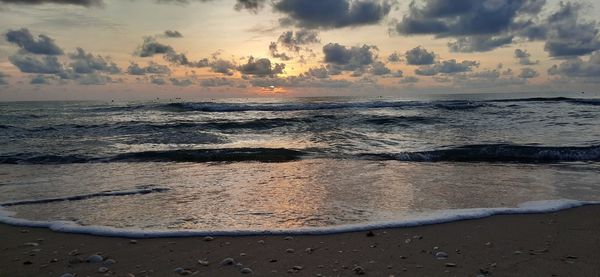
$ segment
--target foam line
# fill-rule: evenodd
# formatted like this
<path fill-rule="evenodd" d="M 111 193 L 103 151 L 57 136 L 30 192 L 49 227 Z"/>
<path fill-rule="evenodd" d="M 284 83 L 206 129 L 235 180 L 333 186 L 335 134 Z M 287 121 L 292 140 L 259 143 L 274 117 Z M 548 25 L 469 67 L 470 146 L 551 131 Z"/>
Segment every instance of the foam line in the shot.
<path fill-rule="evenodd" d="M 113 237 L 134 238 L 194 237 L 210 235 L 215 236 L 240 236 L 263 235 L 323 235 L 363 231 L 386 228 L 392 228 L 411 227 L 444 223 L 463 220 L 477 219 L 497 215 L 544 213 L 553 212 L 588 205 L 599 205 L 600 201 L 582 201 L 563 199 L 558 200 L 536 201 L 524 203 L 515 208 L 495 208 L 461 209 L 437 211 L 415 219 L 334 226 L 328 227 L 317 227 L 290 229 L 252 230 L 151 230 L 129 229 L 100 226 L 81 226 L 73 222 L 61 221 L 37 221 L 15 218 L 11 212 L 0 208 L 0 223 L 26 227 L 48 228 L 54 231 L 61 232 Z"/>
<path fill-rule="evenodd" d="M 0 203 L 0 206 L 5 207 L 25 205 L 40 204 L 68 201 L 73 201 L 84 200 L 92 198 L 103 197 L 122 196 L 142 194 L 146 194 L 158 192 L 164 192 L 170 190 L 167 188 L 151 188 L 147 189 L 130 190 L 122 191 L 111 191 L 95 193 L 53 198 L 38 199 L 22 200 L 10 202 Z"/>

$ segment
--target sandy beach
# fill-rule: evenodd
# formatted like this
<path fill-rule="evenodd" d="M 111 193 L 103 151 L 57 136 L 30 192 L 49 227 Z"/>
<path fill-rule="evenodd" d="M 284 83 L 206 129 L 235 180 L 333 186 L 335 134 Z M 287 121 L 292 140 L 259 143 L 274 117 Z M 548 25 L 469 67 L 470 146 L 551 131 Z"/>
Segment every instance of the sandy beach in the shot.
<path fill-rule="evenodd" d="M 57 233 L 49 230 L 0 225 L 0 276 L 76 276 L 174 276 L 185 275 L 208 276 L 235 276 L 249 274 L 260 276 L 349 276 L 358 275 L 381 276 L 599 276 L 600 269 L 600 206 L 587 206 L 553 213 L 520 215 L 502 215 L 481 219 L 410 228 L 388 229 L 320 236 L 260 236 L 141 239 L 133 240 L 122 238 Z"/>

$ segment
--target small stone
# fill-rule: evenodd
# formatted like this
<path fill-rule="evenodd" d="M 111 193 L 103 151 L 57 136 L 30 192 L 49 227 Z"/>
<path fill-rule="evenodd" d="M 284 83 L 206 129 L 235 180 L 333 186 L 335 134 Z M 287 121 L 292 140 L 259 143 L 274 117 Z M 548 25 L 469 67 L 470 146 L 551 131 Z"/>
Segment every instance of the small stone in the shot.
<path fill-rule="evenodd" d="M 103 266 L 108 267 L 109 267 L 115 264 L 117 262 L 113 259 L 108 259 L 102 262 L 102 264 Z"/>
<path fill-rule="evenodd" d="M 485 275 L 487 275 L 491 272 L 490 271 L 484 268 L 481 268 L 480 267 L 479 272 Z"/>
<path fill-rule="evenodd" d="M 244 267 L 246 268 L 243 268 L 239 271 L 243 274 L 252 274 L 253 272 L 250 268 Z"/>
<path fill-rule="evenodd" d="M 490 242 L 486 242 L 485 245 L 488 246 L 492 246 L 492 243 Z"/>
<path fill-rule="evenodd" d="M 74 275 L 70 273 L 65 273 L 60 276 L 61 277 L 74 277 Z"/>
<path fill-rule="evenodd" d="M 448 258 L 448 254 L 446 252 L 440 251 L 436 253 L 435 256 L 438 259 L 446 259 Z"/>
<path fill-rule="evenodd" d="M 95 254 L 97 255 L 92 255 L 87 258 L 86 261 L 89 263 L 99 263 L 103 261 L 104 260 L 102 256 Z"/>
<path fill-rule="evenodd" d="M 305 251 L 306 253 L 311 254 L 313 251 L 313 249 L 311 248 L 306 248 Z"/>
<path fill-rule="evenodd" d="M 372 232 L 374 231 L 368 231 L 366 235 L 368 237 L 373 237 L 376 235 Z"/>
<path fill-rule="evenodd" d="M 71 259 L 67 262 L 70 264 L 77 264 L 82 263 L 85 261 L 82 258 L 76 257 Z"/>
<path fill-rule="evenodd" d="M 422 240 L 423 238 L 423 236 L 421 235 L 417 235 L 413 236 L 413 240 L 414 239 Z"/>
<path fill-rule="evenodd" d="M 198 260 L 198 263 L 203 266 L 207 266 L 209 265 L 209 261 L 207 260 Z"/>
<path fill-rule="evenodd" d="M 298 265 L 295 266 L 294 267 L 293 265 L 292 270 L 297 271 L 303 270 L 303 267 Z"/>
<path fill-rule="evenodd" d="M 30 231 L 24 229 L 20 230 L 20 233 L 30 233 L 28 232 Z"/>
<path fill-rule="evenodd" d="M 284 251 L 287 253 L 293 253 L 296 251 L 294 249 L 290 248 L 289 248 Z"/>
<path fill-rule="evenodd" d="M 515 255 L 522 254 L 523 252 L 518 250 L 513 252 Z"/>
<path fill-rule="evenodd" d="M 109 271 L 110 270 L 106 267 L 100 267 L 99 269 L 98 267 L 98 272 L 101 273 L 105 273 Z"/>
<path fill-rule="evenodd" d="M 565 257 L 567 259 L 579 259 L 577 258 L 579 257 L 570 255 Z"/>
<path fill-rule="evenodd" d="M 448 267 L 455 267 L 458 266 L 454 263 L 445 263 L 445 266 Z"/>
<path fill-rule="evenodd" d="M 270 263 L 274 263 L 279 261 L 276 259 L 273 259 L 269 260 Z"/>
<path fill-rule="evenodd" d="M 128 242 L 131 244 L 137 244 L 138 242 L 139 241 L 133 239 Z"/>
<path fill-rule="evenodd" d="M 202 239 L 205 241 L 213 241 L 214 239 L 215 238 L 211 236 L 207 236 Z"/>
<path fill-rule="evenodd" d="M 54 258 L 49 261 L 51 263 L 55 263 L 59 261 L 58 259 Z"/>
<path fill-rule="evenodd" d="M 30 265 L 34 263 L 30 261 L 29 261 L 25 261 L 24 260 L 23 265 Z"/>
<path fill-rule="evenodd" d="M 286 240 L 293 240 L 293 237 L 289 236 L 287 236 L 283 239 Z"/>
<path fill-rule="evenodd" d="M 24 244 L 24 246 L 28 246 L 35 247 L 39 246 L 39 243 L 33 242 L 28 242 Z"/>
<path fill-rule="evenodd" d="M 259 244 L 263 244 L 266 242 L 264 240 L 260 240 L 256 242 Z"/>
<path fill-rule="evenodd" d="M 228 265 L 232 265 L 236 262 L 235 261 L 233 258 L 229 257 L 221 261 L 221 265 L 225 265 L 224 266 Z"/>
<path fill-rule="evenodd" d="M 243 252 L 238 255 L 242 256 L 246 256 L 246 253 L 243 253 Z"/>
<path fill-rule="evenodd" d="M 360 275 L 364 275 L 366 273 L 364 269 L 360 266 L 355 266 L 352 270 L 355 274 Z"/>
<path fill-rule="evenodd" d="M 180 274 L 184 271 L 186 270 L 180 267 L 178 267 L 174 269 L 174 272 L 178 274 Z"/>
<path fill-rule="evenodd" d="M 67 254 L 70 256 L 74 256 L 79 254 L 78 250 L 76 249 L 71 251 Z"/>

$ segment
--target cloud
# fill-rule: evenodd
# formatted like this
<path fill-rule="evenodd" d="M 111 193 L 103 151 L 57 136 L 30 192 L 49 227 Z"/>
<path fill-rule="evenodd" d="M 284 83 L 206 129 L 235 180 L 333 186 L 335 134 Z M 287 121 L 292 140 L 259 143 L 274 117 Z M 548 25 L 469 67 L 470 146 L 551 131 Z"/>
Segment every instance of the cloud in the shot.
<path fill-rule="evenodd" d="M 508 31 L 514 23 L 518 20 L 520 16 L 524 16 L 539 13 L 545 3 L 545 0 L 509 0 L 505 1 L 491 0 L 464 0 L 458 1 L 436 0 L 424 0 L 424 5 L 418 5 L 416 1 L 412 1 L 409 6 L 409 11 L 396 26 L 396 31 L 401 34 L 411 35 L 420 34 L 432 34 L 438 37 L 457 36 L 486 35 L 497 35 Z"/>
<path fill-rule="evenodd" d="M 158 54 L 162 54 L 175 53 L 174 49 L 171 46 L 157 42 L 154 38 L 150 37 L 145 37 L 143 42 L 141 46 L 139 46 L 135 53 L 140 57 L 151 57 Z"/>
<path fill-rule="evenodd" d="M 52 4 L 63 4 L 78 5 L 87 7 L 94 6 L 103 6 L 103 0 L 0 0 L 0 3 L 14 4 L 27 5 Z"/>
<path fill-rule="evenodd" d="M 323 52 L 325 55 L 324 62 L 332 66 L 332 68 L 342 71 L 350 71 L 361 70 L 370 65 L 374 62 L 377 56 L 376 52 L 377 48 L 376 46 L 369 45 L 346 47 L 337 43 L 329 43 L 323 47 Z"/>
<path fill-rule="evenodd" d="M 320 43 L 320 39 L 317 32 L 310 30 L 301 30 L 295 32 L 291 31 L 287 31 L 281 34 L 278 39 L 278 42 L 289 50 L 292 51 L 299 52 L 301 48 L 300 46 L 305 45 L 311 44 Z"/>
<path fill-rule="evenodd" d="M 70 67 L 77 73 L 82 74 L 93 73 L 97 71 L 113 74 L 121 73 L 121 69 L 113 62 L 111 62 L 108 58 L 100 56 L 95 56 L 91 53 L 87 53 L 81 48 L 77 48 L 75 53 L 69 54 L 69 58 L 73 61 L 70 63 Z"/>
<path fill-rule="evenodd" d="M 398 63 L 402 61 L 401 55 L 396 52 L 394 52 L 388 56 L 387 61 L 393 63 Z"/>
<path fill-rule="evenodd" d="M 26 73 L 51 74 L 57 74 L 65 72 L 63 66 L 55 56 L 44 56 L 40 58 L 34 56 L 17 54 L 9 57 L 10 62 L 18 68 L 21 72 Z"/>
<path fill-rule="evenodd" d="M 237 4 L 233 7 L 237 10 L 241 10 L 243 9 L 248 10 L 253 12 L 257 12 L 259 9 L 263 7 L 266 0 L 237 0 Z"/>
<path fill-rule="evenodd" d="M 467 72 L 472 71 L 473 67 L 479 67 L 479 62 L 466 60 L 459 63 L 454 59 L 445 61 L 439 62 L 433 65 L 421 67 L 415 70 L 416 75 L 429 76 L 433 76 L 439 74 L 447 74 L 451 75 L 453 74 Z"/>
<path fill-rule="evenodd" d="M 50 84 L 50 83 L 49 79 L 46 76 L 42 75 L 34 75 L 30 80 L 30 84 L 37 85 Z"/>
<path fill-rule="evenodd" d="M 539 63 L 539 61 L 532 61 L 530 60 L 531 54 L 529 53 L 525 50 L 520 49 L 516 49 L 514 52 L 514 57 L 518 59 L 520 65 L 534 65 Z"/>
<path fill-rule="evenodd" d="M 156 63 L 151 61 L 146 67 L 141 67 L 136 63 L 131 63 L 127 70 L 127 74 L 128 73 L 131 75 L 136 75 L 157 74 L 170 74 L 171 72 L 170 68 L 168 66 L 159 64 Z"/>
<path fill-rule="evenodd" d="M 312 78 L 309 76 L 300 74 L 302 75 L 296 76 L 289 76 L 284 78 L 274 77 L 266 77 L 252 78 L 250 81 L 251 84 L 256 87 L 268 88 L 272 86 L 279 87 L 287 87 L 291 88 L 296 87 L 327 88 L 345 88 L 350 87 L 353 83 L 349 81 L 345 80 L 320 79 L 316 78 Z"/>
<path fill-rule="evenodd" d="M 27 28 L 23 28 L 18 30 L 9 30 L 5 35 L 5 39 L 9 42 L 16 45 L 21 48 L 25 52 L 33 54 L 52 55 L 63 55 L 63 50 L 55 44 L 54 40 L 46 35 L 40 34 L 36 40 Z"/>
<path fill-rule="evenodd" d="M 8 75 L 2 72 L 0 72 L 0 85 L 7 85 L 8 83 L 6 79 L 8 76 Z"/>
<path fill-rule="evenodd" d="M 513 41 L 514 36 L 510 35 L 496 36 L 481 35 L 477 36 L 460 37 L 455 41 L 447 43 L 451 52 L 462 52 L 466 53 L 477 52 L 485 52 L 490 51 L 503 46 L 511 44 Z"/>
<path fill-rule="evenodd" d="M 378 62 L 374 62 L 370 71 L 373 75 L 380 76 L 389 74 L 392 72 L 384 63 L 377 61 Z"/>
<path fill-rule="evenodd" d="M 111 77 L 103 75 L 96 73 L 92 73 L 90 74 L 86 74 L 78 76 L 77 77 L 76 79 L 79 85 L 104 85 L 108 83 L 112 83 L 114 81 Z"/>
<path fill-rule="evenodd" d="M 152 84 L 161 86 L 166 84 L 166 81 L 161 77 L 156 76 L 152 76 L 151 75 L 150 80 Z"/>
<path fill-rule="evenodd" d="M 554 65 L 547 71 L 551 75 L 559 75 L 564 77 L 577 78 L 588 78 L 597 79 L 600 74 L 600 51 L 591 54 L 587 62 L 580 58 L 576 58 L 564 61 L 559 65 Z"/>
<path fill-rule="evenodd" d="M 525 79 L 527 79 L 534 78 L 539 76 L 539 73 L 535 70 L 531 68 L 524 68 L 520 70 L 522 71 L 521 72 L 518 77 Z"/>
<path fill-rule="evenodd" d="M 392 5 L 389 1 L 369 0 L 365 1 L 351 0 L 323 0 L 317 1 L 295 0 L 280 0 L 273 3 L 274 10 L 288 15 L 283 21 L 300 27 L 312 29 L 319 28 L 327 29 L 345 27 L 367 25 L 379 23 L 390 12 Z"/>
<path fill-rule="evenodd" d="M 310 68 L 305 74 L 308 76 L 313 77 L 319 79 L 326 79 L 330 77 L 330 75 L 328 69 L 323 66 L 319 66 L 321 67 Z"/>
<path fill-rule="evenodd" d="M 200 85 L 204 87 L 223 87 L 228 86 L 226 87 L 231 87 L 235 86 L 235 82 L 234 81 L 227 78 L 221 77 L 219 78 L 212 78 L 204 79 L 200 81 Z"/>
<path fill-rule="evenodd" d="M 246 64 L 240 65 L 237 69 L 243 74 L 247 75 L 266 76 L 274 76 L 282 73 L 285 68 L 285 64 L 281 63 L 274 63 L 272 64 L 270 60 L 266 58 L 262 58 L 256 59 L 254 57 L 250 57 Z"/>
<path fill-rule="evenodd" d="M 182 38 L 183 36 L 179 31 L 175 30 L 166 30 L 165 32 L 164 30 L 163 36 L 169 38 Z"/>
<path fill-rule="evenodd" d="M 435 54 L 434 52 L 430 52 L 420 46 L 417 47 L 410 50 L 405 53 L 406 59 L 407 64 L 412 65 L 429 65 L 434 63 L 435 61 Z"/>
<path fill-rule="evenodd" d="M 287 54 L 283 52 L 279 52 L 278 47 L 276 42 L 271 42 L 269 46 L 269 50 L 272 57 L 277 58 L 281 60 L 286 61 L 292 60 L 292 57 L 288 56 Z"/>
<path fill-rule="evenodd" d="M 184 87 L 192 85 L 194 83 L 189 79 L 183 79 L 171 78 L 168 80 L 170 80 L 172 85 L 177 86 Z"/>
<path fill-rule="evenodd" d="M 546 41 L 544 49 L 553 57 L 565 57 L 586 55 L 600 49 L 600 39 L 598 27 L 595 22 L 590 22 L 582 23 L 579 19 L 579 12 L 582 7 L 578 4 L 566 3 L 561 2 L 559 10 L 548 17 L 544 25 L 546 37 Z"/>
<path fill-rule="evenodd" d="M 407 76 L 400 80 L 400 83 L 403 84 L 412 84 L 417 83 L 421 80 L 419 78 L 412 76 Z"/>

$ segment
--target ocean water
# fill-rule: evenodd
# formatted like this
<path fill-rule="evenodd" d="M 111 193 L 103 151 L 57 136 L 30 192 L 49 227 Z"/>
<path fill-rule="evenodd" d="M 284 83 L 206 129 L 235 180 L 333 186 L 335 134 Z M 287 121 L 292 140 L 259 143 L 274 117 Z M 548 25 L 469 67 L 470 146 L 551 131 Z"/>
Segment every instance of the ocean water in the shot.
<path fill-rule="evenodd" d="M 558 95 L 536 94 L 486 94 L 400 98 L 293 98 L 227 99 L 196 101 L 165 100 L 142 102 L 22 102 L 0 103 L 0 197 L 2 222 L 41 223 L 69 221 L 69 226 L 98 226 L 151 232 L 162 231 L 289 230 L 338 228 L 342 226 L 366 226 L 374 223 L 415 222 L 476 211 L 480 214 L 511 212 L 526 201 L 560 200 L 549 203 L 561 206 L 600 200 L 600 98 L 596 95 L 568 94 Z"/>

